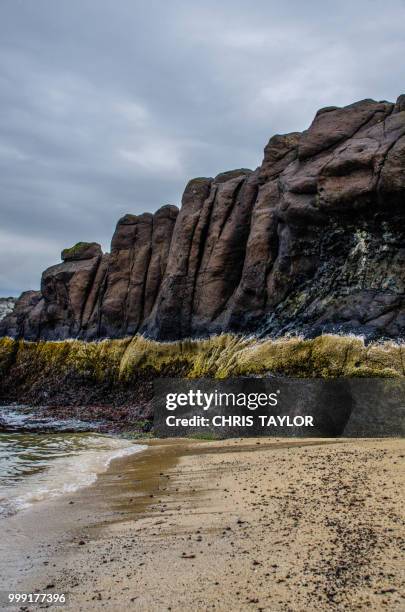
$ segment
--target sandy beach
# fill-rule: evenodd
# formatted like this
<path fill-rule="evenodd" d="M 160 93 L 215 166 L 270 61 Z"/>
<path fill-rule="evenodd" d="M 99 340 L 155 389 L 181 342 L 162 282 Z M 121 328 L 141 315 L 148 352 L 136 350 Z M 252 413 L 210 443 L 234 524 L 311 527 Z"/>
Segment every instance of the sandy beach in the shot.
<path fill-rule="evenodd" d="M 68 593 L 69 600 L 65 610 L 232 610 L 305 611 L 336 610 L 405 610 L 404 569 L 404 472 L 405 441 L 400 439 L 287 439 L 263 438 L 219 441 L 175 440 L 151 440 L 145 452 L 115 461 L 94 485 L 54 501 L 41 504 L 0 522 L 0 560 L 1 588 Z"/>

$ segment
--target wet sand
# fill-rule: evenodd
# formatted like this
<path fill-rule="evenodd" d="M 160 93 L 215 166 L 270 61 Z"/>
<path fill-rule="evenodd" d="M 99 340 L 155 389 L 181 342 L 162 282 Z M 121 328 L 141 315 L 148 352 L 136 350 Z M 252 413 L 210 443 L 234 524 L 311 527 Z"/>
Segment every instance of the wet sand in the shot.
<path fill-rule="evenodd" d="M 205 442 L 190 440 L 152 440 L 146 452 L 114 461 L 108 471 L 91 487 L 0 521 L 0 588 L 70 593 L 66 610 L 185 610 L 260 610 L 297 612 L 331 610 L 405 610 L 404 567 L 404 472 L 405 441 L 400 439 L 336 440 L 262 438 Z"/>

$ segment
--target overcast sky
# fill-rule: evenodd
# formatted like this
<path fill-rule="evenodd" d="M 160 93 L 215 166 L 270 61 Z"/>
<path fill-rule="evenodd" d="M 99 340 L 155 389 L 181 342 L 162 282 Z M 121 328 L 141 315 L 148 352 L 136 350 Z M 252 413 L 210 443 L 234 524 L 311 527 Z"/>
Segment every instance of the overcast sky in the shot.
<path fill-rule="evenodd" d="M 0 0 L 0 295 L 18 295 L 22 290 L 39 288 L 42 269 L 59 262 L 61 249 L 79 241 L 98 241 L 107 251 L 115 225 L 121 215 L 155 210 L 165 203 L 179 204 L 185 183 L 193 176 L 214 176 L 222 171 L 243 166 L 254 168 L 261 162 L 263 148 L 271 134 L 306 129 L 318 108 L 329 105 L 343 105 L 365 98 L 393 100 L 405 90 L 405 2 L 401 0 L 312 1 L 276 0 Z"/>

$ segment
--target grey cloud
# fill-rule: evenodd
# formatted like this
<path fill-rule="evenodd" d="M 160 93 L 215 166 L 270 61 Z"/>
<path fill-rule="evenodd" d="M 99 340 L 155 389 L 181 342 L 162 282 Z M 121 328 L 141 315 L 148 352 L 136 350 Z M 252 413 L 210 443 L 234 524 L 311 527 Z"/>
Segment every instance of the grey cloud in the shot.
<path fill-rule="evenodd" d="M 58 261 L 60 249 L 79 240 L 97 240 L 107 249 L 116 221 L 123 213 L 152 211 L 165 203 L 179 203 L 184 185 L 191 176 L 212 175 L 233 167 L 255 167 L 261 160 L 263 147 L 271 134 L 307 128 L 317 108 L 332 104 L 343 105 L 362 98 L 393 99 L 401 92 L 405 43 L 403 36 L 405 6 L 402 0 L 388 0 L 383 6 L 372 0 L 333 3 L 324 0 L 280 2 L 259 0 L 249 3 L 239 0 L 192 2 L 185 0 L 72 0 L 68 2 L 3 0 L 0 5 L 0 296 L 39 286 L 41 270 Z"/>

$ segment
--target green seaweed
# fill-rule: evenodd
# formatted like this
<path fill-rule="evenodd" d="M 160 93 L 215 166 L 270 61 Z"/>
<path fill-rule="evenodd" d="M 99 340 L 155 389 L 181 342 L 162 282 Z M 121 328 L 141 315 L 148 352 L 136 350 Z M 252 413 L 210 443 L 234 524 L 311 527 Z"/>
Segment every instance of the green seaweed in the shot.
<path fill-rule="evenodd" d="M 293 377 L 372 377 L 393 378 L 405 376 L 405 349 L 403 344 L 388 342 L 365 345 L 362 339 L 350 336 L 323 335 L 314 339 L 290 338 L 260 340 L 228 334 L 223 334 L 205 339 L 195 340 L 189 339 L 173 342 L 158 342 L 139 335 L 131 338 L 90 342 L 78 340 L 29 342 L 24 340 L 0 339 L 0 384 L 2 388 L 22 387 L 26 389 L 46 387 L 51 380 L 54 385 L 70 380 L 77 384 L 86 380 L 93 384 L 128 385 L 137 380 L 149 380 L 161 376 L 185 377 L 192 379 L 206 377 L 221 378 L 275 374 Z"/>

